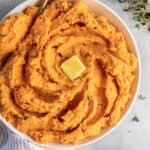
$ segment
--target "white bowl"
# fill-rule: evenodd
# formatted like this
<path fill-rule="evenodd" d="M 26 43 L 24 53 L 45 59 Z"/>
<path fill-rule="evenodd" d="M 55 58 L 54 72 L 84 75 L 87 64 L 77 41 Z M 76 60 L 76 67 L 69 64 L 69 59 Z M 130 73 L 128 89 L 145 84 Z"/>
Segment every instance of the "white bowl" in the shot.
<path fill-rule="evenodd" d="M 137 56 L 138 60 L 138 69 L 137 69 L 135 81 L 132 88 L 132 96 L 131 100 L 128 104 L 121 119 L 120 120 L 114 127 L 111 127 L 105 131 L 100 135 L 96 137 L 91 138 L 82 143 L 80 143 L 76 145 L 72 145 L 56 144 L 39 144 L 34 141 L 28 136 L 24 134 L 17 130 L 1 116 L 0 115 L 0 120 L 14 133 L 18 135 L 26 141 L 30 142 L 39 146 L 50 148 L 62 148 L 60 149 L 67 148 L 71 148 L 80 147 L 85 145 L 90 144 L 96 141 L 100 140 L 109 134 L 120 125 L 120 124 L 127 115 L 135 102 L 139 88 L 141 75 L 141 65 L 139 53 L 135 40 L 131 32 L 127 26 L 124 22 L 115 12 L 105 5 L 97 0 L 84 0 L 92 11 L 96 13 L 95 14 L 104 16 L 105 17 L 109 20 L 109 22 L 113 24 L 117 29 L 123 33 L 126 39 L 129 49 Z M 40 1 L 38 0 L 28 0 L 19 5 L 7 14 L 4 18 L 13 14 L 15 14 L 23 11 L 26 7 L 34 5 L 38 2 Z M 71 0 L 74 1 L 76 0 Z"/>

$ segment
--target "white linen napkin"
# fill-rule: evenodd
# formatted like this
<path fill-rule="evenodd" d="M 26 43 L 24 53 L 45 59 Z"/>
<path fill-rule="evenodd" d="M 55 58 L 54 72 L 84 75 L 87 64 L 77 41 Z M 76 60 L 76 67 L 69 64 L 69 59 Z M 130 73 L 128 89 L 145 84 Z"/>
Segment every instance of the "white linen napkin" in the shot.
<path fill-rule="evenodd" d="M 54 148 L 50 148 L 46 149 L 48 148 L 43 148 L 35 145 L 31 143 L 25 141 L 18 136 L 7 129 L 6 129 L 8 133 L 8 140 L 4 146 L 3 144 L 3 148 L 2 146 L 1 150 L 73 150 L 75 149 L 66 148 L 68 149 L 56 148 L 58 149 Z"/>

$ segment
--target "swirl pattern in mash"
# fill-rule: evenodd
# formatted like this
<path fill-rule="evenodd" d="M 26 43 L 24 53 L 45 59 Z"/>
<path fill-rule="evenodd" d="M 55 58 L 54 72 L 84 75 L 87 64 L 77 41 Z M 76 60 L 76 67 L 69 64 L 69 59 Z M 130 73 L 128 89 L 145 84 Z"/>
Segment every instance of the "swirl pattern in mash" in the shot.
<path fill-rule="evenodd" d="M 1 113 L 4 118 L 15 126 L 19 130 L 29 135 L 39 143 L 59 142 L 62 143 L 76 143 L 88 137 L 99 135 L 105 129 L 117 123 L 121 116 L 126 105 L 131 97 L 131 88 L 134 78 L 137 65 L 137 60 L 133 53 L 129 51 L 126 42 L 122 33 L 118 32 L 114 26 L 109 23 L 105 17 L 97 16 L 87 8 L 87 7 L 81 0 L 75 3 L 71 3 L 64 0 L 55 0 L 49 4 L 41 15 L 34 21 L 38 8 L 37 6 L 28 8 L 22 13 L 9 17 L 0 23 L 0 33 L 7 35 L 0 39 L 0 59 L 9 54 L 9 56 L 0 72 L 0 95 Z M 62 63 L 73 55 L 77 55 L 86 67 L 86 71 L 78 78 L 71 82 L 60 67 Z"/>

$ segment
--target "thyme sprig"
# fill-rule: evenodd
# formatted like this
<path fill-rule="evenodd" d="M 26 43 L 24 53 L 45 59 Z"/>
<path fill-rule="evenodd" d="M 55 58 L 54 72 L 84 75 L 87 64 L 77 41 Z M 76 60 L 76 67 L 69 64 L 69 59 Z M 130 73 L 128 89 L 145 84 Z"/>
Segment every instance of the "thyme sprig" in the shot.
<path fill-rule="evenodd" d="M 137 21 L 138 22 L 138 26 L 137 23 L 135 27 L 138 28 L 139 28 L 141 24 L 141 26 L 146 26 L 149 32 L 150 30 L 150 1 L 148 0 L 117 0 L 121 3 L 126 2 L 129 4 L 124 10 L 125 11 L 131 12 L 133 15 L 133 19 Z"/>

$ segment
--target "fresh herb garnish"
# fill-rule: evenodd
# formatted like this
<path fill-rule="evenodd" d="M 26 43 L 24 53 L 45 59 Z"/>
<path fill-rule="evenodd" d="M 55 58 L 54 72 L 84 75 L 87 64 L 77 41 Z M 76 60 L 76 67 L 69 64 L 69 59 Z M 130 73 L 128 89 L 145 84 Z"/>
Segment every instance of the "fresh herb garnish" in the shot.
<path fill-rule="evenodd" d="M 126 1 L 127 0 L 117 0 L 121 3 L 122 3 Z"/>
<path fill-rule="evenodd" d="M 42 13 L 47 4 L 49 0 L 43 0 L 40 5 L 37 15 L 38 16 Z"/>
<path fill-rule="evenodd" d="M 129 4 L 127 8 L 124 9 L 124 11 L 128 11 L 132 13 L 133 15 L 133 19 L 137 21 L 140 24 L 144 26 L 147 26 L 148 31 L 150 31 L 150 4 L 148 0 L 117 0 L 122 3 L 123 2 L 128 2 L 128 4 Z M 136 27 L 138 26 L 137 24 Z"/>
<path fill-rule="evenodd" d="M 146 97 L 142 95 L 140 95 L 139 94 L 138 99 L 142 100 L 146 99 Z"/>
<path fill-rule="evenodd" d="M 91 100 L 90 96 L 87 96 L 88 104 L 89 107 L 91 104 Z"/>
<path fill-rule="evenodd" d="M 91 56 L 91 54 L 92 53 L 88 52 L 83 56 L 86 58 Z"/>
<path fill-rule="evenodd" d="M 24 116 L 23 120 L 24 119 L 25 120 L 29 119 L 29 116 Z"/>
<path fill-rule="evenodd" d="M 3 38 L 7 36 L 7 34 L 0 34 L 0 38 Z"/>
<path fill-rule="evenodd" d="M 139 122 L 139 118 L 136 116 L 135 115 L 132 119 L 133 122 Z"/>
<path fill-rule="evenodd" d="M 127 12 L 128 10 L 129 12 L 129 7 L 127 8 L 122 9 Z"/>
<path fill-rule="evenodd" d="M 141 27 L 139 26 L 141 25 L 137 24 L 134 26 L 138 29 Z"/>

